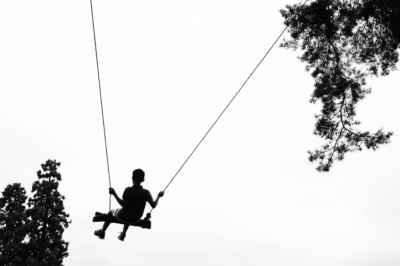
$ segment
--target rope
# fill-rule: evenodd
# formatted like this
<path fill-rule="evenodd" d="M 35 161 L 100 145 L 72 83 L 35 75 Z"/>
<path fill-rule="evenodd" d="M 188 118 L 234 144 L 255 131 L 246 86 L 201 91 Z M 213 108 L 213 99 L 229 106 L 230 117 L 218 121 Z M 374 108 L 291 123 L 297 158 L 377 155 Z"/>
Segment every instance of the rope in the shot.
<path fill-rule="evenodd" d="M 92 0 L 90 0 L 91 13 L 92 23 L 94 41 L 94 45 L 96 58 L 97 72 L 98 84 L 100 97 L 101 111 L 102 115 L 103 131 L 104 137 L 105 149 L 107 164 L 108 173 L 109 187 L 111 187 L 111 182 L 110 171 L 108 155 L 107 142 L 105 125 L 104 112 L 102 96 L 101 88 L 100 75 L 99 65 L 98 58 L 97 46 L 95 30 L 95 25 L 94 20 L 93 9 Z M 109 210 L 111 210 L 111 195 L 110 193 L 109 204 Z"/>
<path fill-rule="evenodd" d="M 208 135 L 222 116 L 239 94 L 252 76 L 259 67 L 281 37 L 286 31 L 289 26 L 288 24 L 279 35 L 271 46 L 266 53 L 259 62 L 247 78 L 236 93 L 223 110 L 211 126 L 199 142 L 187 158 L 175 174 L 164 189 L 163 192 L 167 191 L 166 190 L 189 160 L 201 144 L 203 141 Z M 302 6 L 306 4 L 308 0 L 305 0 L 305 1 Z M 151 213 L 154 209 L 153 207 L 150 212 Z"/>

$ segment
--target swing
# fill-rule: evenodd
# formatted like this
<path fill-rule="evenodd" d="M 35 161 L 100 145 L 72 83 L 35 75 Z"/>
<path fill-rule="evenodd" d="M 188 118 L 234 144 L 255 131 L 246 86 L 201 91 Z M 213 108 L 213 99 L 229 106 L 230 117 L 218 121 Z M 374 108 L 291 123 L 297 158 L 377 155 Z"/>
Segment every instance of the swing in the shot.
<path fill-rule="evenodd" d="M 261 64 L 284 33 L 290 25 L 287 25 L 280 34 L 253 70 L 227 105 L 211 126 L 203 137 L 178 170 L 173 177 L 169 182 L 163 191 L 164 192 L 175 178 L 191 157 L 203 141 L 208 135 L 218 121 L 238 95 Z M 113 216 L 110 212 L 107 214 L 99 212 L 96 212 L 93 218 L 93 222 L 105 222 L 122 224 L 132 226 L 140 227 L 144 229 L 151 229 L 151 212 L 155 209 L 153 208 L 146 216 L 144 219 L 140 219 L 135 223 L 130 224 L 122 221 Z M 95 30 L 94 18 L 93 13 L 92 0 L 90 0 L 92 20 L 93 31 L 95 52 L 96 57 L 97 71 L 97 75 L 99 88 L 101 108 L 103 124 L 103 129 L 107 162 L 108 175 L 109 181 L 109 187 L 111 187 L 111 181 L 107 147 L 106 134 L 103 108 L 101 88 L 99 67 L 97 49 Z M 109 209 L 111 211 L 111 196 L 110 194 Z M 304 1 L 303 5 L 305 5 L 308 0 Z"/>

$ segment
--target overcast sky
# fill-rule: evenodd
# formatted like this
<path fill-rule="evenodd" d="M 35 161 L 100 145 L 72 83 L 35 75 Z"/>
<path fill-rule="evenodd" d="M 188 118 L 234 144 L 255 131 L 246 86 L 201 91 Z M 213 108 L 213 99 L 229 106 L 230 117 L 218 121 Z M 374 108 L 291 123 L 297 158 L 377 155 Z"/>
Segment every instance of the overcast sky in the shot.
<path fill-rule="evenodd" d="M 158 207 L 153 212 L 153 229 L 130 228 L 124 243 L 117 239 L 122 225 L 111 225 L 103 241 L 92 235 L 102 224 L 90 222 L 95 211 L 108 212 L 108 181 L 93 40 L 89 0 L 0 1 L 0 189 L 13 182 L 20 182 L 29 192 L 41 163 L 53 158 L 61 162 L 62 181 L 58 190 L 66 197 L 65 206 L 73 221 L 63 236 L 70 244 L 66 266 L 153 265 L 183 265 L 336 266 L 400 266 L 400 180 L 399 159 L 400 141 L 399 70 L 384 78 L 367 80 L 373 92 L 357 106 L 363 129 L 374 131 L 380 128 L 395 132 L 391 143 L 374 152 L 365 151 L 348 155 L 343 162 L 336 163 L 329 174 L 319 174 L 307 159 L 307 151 L 319 147 L 322 141 L 313 135 L 314 117 L 321 105 L 309 103 L 314 81 L 296 58 L 297 53 L 276 46 L 236 100 L 167 190 Z M 298 1 L 237 0 L 161 1 L 93 0 L 94 6 L 112 185 L 120 195 L 131 182 L 131 171 L 141 167 L 146 173 L 145 187 L 155 195 L 164 188 L 285 26 L 278 9 Z"/>

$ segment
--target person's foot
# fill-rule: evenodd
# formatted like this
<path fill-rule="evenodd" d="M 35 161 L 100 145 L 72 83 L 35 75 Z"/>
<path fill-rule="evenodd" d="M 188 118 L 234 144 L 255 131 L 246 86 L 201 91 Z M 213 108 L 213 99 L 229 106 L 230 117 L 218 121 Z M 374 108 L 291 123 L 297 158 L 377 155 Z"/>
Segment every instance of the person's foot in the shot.
<path fill-rule="evenodd" d="M 104 233 L 102 229 L 97 229 L 99 230 L 95 230 L 94 235 L 95 235 L 101 239 L 104 239 L 105 237 L 105 231 Z"/>
<path fill-rule="evenodd" d="M 121 241 L 125 241 L 124 240 L 126 236 L 126 233 L 125 235 L 122 231 L 119 236 L 118 235 L 118 239 Z"/>

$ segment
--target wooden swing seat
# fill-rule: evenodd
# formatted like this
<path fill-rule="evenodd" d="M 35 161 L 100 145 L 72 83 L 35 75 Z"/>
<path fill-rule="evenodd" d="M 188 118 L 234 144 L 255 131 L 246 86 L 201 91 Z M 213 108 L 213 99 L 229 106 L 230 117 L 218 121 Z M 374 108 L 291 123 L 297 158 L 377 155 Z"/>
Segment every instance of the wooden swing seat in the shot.
<path fill-rule="evenodd" d="M 94 217 L 93 218 L 93 222 L 106 222 L 122 224 L 127 224 L 131 226 L 135 226 L 140 227 L 144 229 L 151 229 L 151 222 L 149 219 L 145 218 L 146 219 L 141 219 L 137 222 L 133 224 L 134 223 L 125 223 L 117 219 L 110 213 L 106 214 L 104 213 L 96 212 Z"/>

